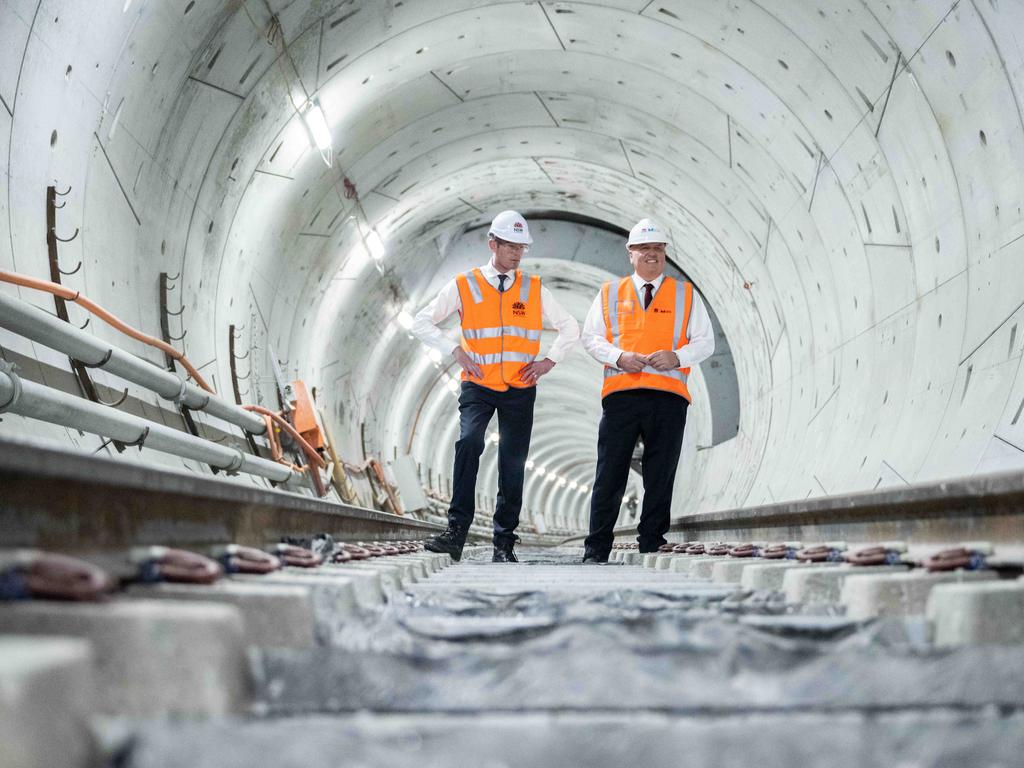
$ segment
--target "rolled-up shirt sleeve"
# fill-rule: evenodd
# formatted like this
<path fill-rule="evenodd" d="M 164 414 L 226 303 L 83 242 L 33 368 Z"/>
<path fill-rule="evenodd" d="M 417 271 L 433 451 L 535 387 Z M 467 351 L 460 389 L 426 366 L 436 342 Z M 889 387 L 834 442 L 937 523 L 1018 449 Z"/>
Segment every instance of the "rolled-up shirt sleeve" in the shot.
<path fill-rule="evenodd" d="M 557 332 L 557 337 L 553 342 L 545 357 L 557 364 L 563 360 L 580 338 L 580 331 L 578 322 L 555 300 L 548 288 L 541 286 L 542 319 L 554 327 Z"/>
<path fill-rule="evenodd" d="M 458 344 L 453 342 L 448 336 L 438 325 L 460 309 L 460 303 L 456 281 L 450 280 L 441 290 L 436 297 L 415 315 L 410 330 L 412 334 L 429 347 L 437 350 L 446 356 L 451 355 Z"/>

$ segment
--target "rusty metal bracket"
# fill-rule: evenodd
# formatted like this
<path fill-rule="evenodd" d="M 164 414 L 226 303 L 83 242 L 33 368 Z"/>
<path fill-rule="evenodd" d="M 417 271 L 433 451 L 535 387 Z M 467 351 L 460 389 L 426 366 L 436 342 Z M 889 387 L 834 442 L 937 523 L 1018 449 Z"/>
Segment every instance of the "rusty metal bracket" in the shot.
<path fill-rule="evenodd" d="M 159 276 L 159 298 L 161 334 L 163 341 L 169 344 L 175 341 L 182 341 L 188 333 L 186 329 L 178 338 L 171 335 L 169 327 L 169 316 L 181 316 L 185 309 L 184 303 L 178 310 L 173 312 L 168 309 L 168 294 L 173 288 L 171 281 L 176 280 L 181 276 L 181 272 L 173 276 L 169 276 L 167 272 L 161 272 Z M 199 431 L 191 412 L 181 401 L 184 391 L 184 383 L 183 388 L 175 402 L 181 415 L 187 431 L 194 436 L 200 437 Z M 168 372 L 176 372 L 175 360 L 165 352 L 165 360 Z M 220 469 L 212 465 L 208 465 L 214 474 L 218 474 Z"/>
<path fill-rule="evenodd" d="M 102 399 L 102 398 L 97 401 L 101 404 L 113 408 L 117 408 L 121 405 L 127 400 L 129 392 L 127 387 L 123 391 L 123 392 L 119 398 L 114 402 L 108 402 Z"/>
<path fill-rule="evenodd" d="M 229 362 L 233 394 L 237 405 L 242 405 L 242 395 L 239 388 L 239 382 L 240 378 L 237 372 L 236 361 L 240 359 L 244 359 L 250 355 L 248 351 L 244 357 L 238 357 L 235 352 L 236 328 L 232 323 L 228 328 Z M 260 456 L 259 448 L 252 434 L 247 431 L 244 431 L 245 438 L 253 455 Z M 248 379 L 252 371 L 250 363 L 250 369 L 246 376 L 241 378 Z M 236 338 L 241 338 L 240 334 Z M 248 395 L 248 389 L 245 394 Z"/>
<path fill-rule="evenodd" d="M 233 390 L 235 401 L 237 405 L 242 405 L 242 401 L 239 389 L 239 382 L 240 378 L 237 373 L 236 361 L 243 358 L 239 358 L 235 352 L 235 344 L 236 338 L 235 327 L 232 323 L 229 327 L 228 341 L 229 351 L 229 364 Z"/>
<path fill-rule="evenodd" d="M 58 269 L 62 275 L 69 276 L 73 275 L 80 271 L 83 265 L 83 263 L 80 259 L 77 265 L 72 271 L 68 271 L 61 269 L 58 265 Z"/>
<path fill-rule="evenodd" d="M 150 433 L 150 426 L 145 426 L 138 439 L 132 442 L 124 443 L 125 447 L 137 447 L 141 450 Z"/>
<path fill-rule="evenodd" d="M 69 242 L 78 236 L 79 229 L 68 239 L 61 238 L 56 235 L 56 210 L 63 207 L 57 205 L 57 196 L 64 197 L 71 193 L 71 185 L 63 192 L 58 191 L 55 185 L 49 185 L 46 191 L 46 238 L 51 282 L 62 285 L 61 276 L 74 274 L 81 270 L 82 262 L 71 272 L 66 272 L 59 267 L 58 242 Z M 89 366 L 69 357 L 70 366 L 83 395 L 93 402 L 101 403 L 94 384 L 88 371 Z M 57 315 L 61 320 L 70 324 L 66 300 L 58 296 L 53 296 Z M 119 453 L 124 451 L 124 444 L 113 439 L 112 443 Z M 88 318 L 83 328 L 89 323 Z"/>
<path fill-rule="evenodd" d="M 112 348 L 109 348 L 103 358 L 95 363 L 88 363 L 78 360 L 78 363 L 87 368 L 101 368 L 111 359 L 113 350 Z"/>

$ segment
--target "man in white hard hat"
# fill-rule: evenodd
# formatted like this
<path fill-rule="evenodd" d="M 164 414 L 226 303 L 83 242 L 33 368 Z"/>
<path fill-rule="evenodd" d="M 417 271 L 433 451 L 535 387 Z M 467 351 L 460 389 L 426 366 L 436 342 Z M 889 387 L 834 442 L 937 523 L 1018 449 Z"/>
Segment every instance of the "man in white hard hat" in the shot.
<path fill-rule="evenodd" d="M 475 514 L 475 490 L 480 458 L 485 446 L 486 429 L 496 410 L 498 415 L 498 491 L 493 524 L 493 562 L 517 562 L 514 547 L 522 502 L 525 464 L 529 450 L 537 381 L 562 360 L 579 338 L 579 323 L 559 305 L 537 276 L 523 274 L 518 267 L 532 240 L 526 220 L 515 211 L 504 211 L 494 218 L 487 237 L 492 259 L 480 267 L 460 274 L 446 284 L 434 300 L 417 314 L 410 330 L 427 345 L 453 357 L 461 367 L 460 436 L 455 447 L 452 493 L 446 531 L 427 540 L 426 549 L 450 554 L 455 560 L 460 560 L 467 533 Z M 458 311 L 462 334 L 461 343 L 454 346 L 437 325 Z M 541 329 L 546 321 L 559 332 L 545 357 L 540 357 Z"/>
<path fill-rule="evenodd" d="M 643 439 L 643 505 L 638 527 L 639 551 L 653 552 L 666 542 L 664 536 L 669 527 L 673 485 L 680 454 L 688 404 L 691 399 L 687 384 L 690 369 L 709 357 L 714 351 L 714 333 L 706 308 L 691 283 L 664 276 L 668 238 L 661 226 L 645 217 L 632 228 L 626 245 L 634 274 L 604 284 L 593 303 L 584 324 L 582 339 L 586 351 L 604 366 L 597 466 L 591 501 L 590 528 L 585 544 L 584 563 L 607 563 L 614 537 L 613 532 L 627 483 L 632 455 L 638 439 Z"/>

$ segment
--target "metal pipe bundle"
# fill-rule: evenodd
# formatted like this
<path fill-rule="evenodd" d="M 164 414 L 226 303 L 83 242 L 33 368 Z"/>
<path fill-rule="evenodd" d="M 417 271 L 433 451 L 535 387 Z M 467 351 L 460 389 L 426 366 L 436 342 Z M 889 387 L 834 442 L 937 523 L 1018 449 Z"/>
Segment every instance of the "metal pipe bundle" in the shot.
<path fill-rule="evenodd" d="M 257 435 L 265 434 L 266 425 L 261 417 L 215 396 L 163 369 L 77 328 L 23 301 L 0 294 L 0 326 L 42 345 L 63 353 L 88 366 L 101 369 L 154 392 L 166 399 L 194 410 L 202 411 Z"/>
<path fill-rule="evenodd" d="M 291 479 L 294 473 L 287 466 L 243 453 L 238 449 L 217 444 L 151 421 L 110 408 L 18 377 L 9 367 L 0 365 L 0 413 L 7 412 L 85 431 L 132 445 L 144 446 L 151 449 L 202 462 L 230 472 L 236 471 L 261 476 L 279 482 Z"/>

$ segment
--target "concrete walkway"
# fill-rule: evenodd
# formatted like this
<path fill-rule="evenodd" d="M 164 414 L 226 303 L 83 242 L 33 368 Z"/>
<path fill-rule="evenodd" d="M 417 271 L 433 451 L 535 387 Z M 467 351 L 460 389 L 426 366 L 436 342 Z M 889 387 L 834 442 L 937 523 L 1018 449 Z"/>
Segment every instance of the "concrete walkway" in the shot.
<path fill-rule="evenodd" d="M 886 766 L 911 760 L 934 765 L 951 753 L 970 755 L 973 764 L 1011 764 L 1023 747 L 1024 649 L 1018 645 L 933 650 L 921 617 L 854 621 L 839 614 L 808 614 L 738 586 L 635 565 L 582 566 L 577 551 L 524 551 L 521 565 L 490 564 L 489 549 L 469 552 L 462 562 L 403 585 L 383 606 L 358 611 L 330 641 L 313 648 L 271 647 L 250 650 L 257 688 L 253 717 L 202 723 L 140 723 L 130 763 L 133 768 L 220 766 L 330 766 L 342 763 L 388 766 L 513 765 L 669 765 L 685 752 L 688 764 L 791 766 L 828 754 L 829 766 Z"/>

